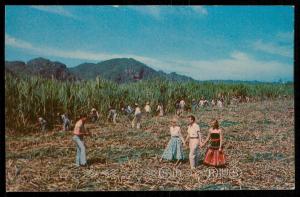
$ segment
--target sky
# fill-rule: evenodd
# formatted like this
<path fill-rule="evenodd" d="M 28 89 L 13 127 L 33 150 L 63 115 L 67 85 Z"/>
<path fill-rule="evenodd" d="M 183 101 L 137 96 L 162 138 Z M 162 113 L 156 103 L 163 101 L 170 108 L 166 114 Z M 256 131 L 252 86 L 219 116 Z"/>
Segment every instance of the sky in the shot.
<path fill-rule="evenodd" d="M 42 57 L 55 61 L 60 61 L 69 67 L 73 67 L 86 62 L 95 63 L 114 58 L 133 58 L 146 64 L 156 70 L 161 70 L 167 73 L 174 72 L 188 76 L 198 80 L 254 80 L 271 82 L 280 80 L 287 81 L 293 81 L 294 55 L 294 6 L 122 6 L 5 6 L 5 60 L 9 61 L 18 60 L 26 62 L 33 58 Z"/>

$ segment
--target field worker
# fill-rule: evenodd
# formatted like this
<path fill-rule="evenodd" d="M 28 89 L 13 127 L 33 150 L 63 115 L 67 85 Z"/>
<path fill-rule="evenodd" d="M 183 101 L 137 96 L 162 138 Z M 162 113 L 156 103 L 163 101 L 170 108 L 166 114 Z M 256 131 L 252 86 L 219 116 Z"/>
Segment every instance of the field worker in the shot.
<path fill-rule="evenodd" d="M 86 115 L 81 115 L 79 120 L 76 122 L 73 133 L 74 134 L 73 138 L 72 138 L 75 143 L 77 148 L 76 159 L 76 166 L 86 166 L 87 163 L 86 158 L 86 149 L 84 144 L 83 137 L 85 135 L 90 135 L 85 128 L 84 125 L 86 121 Z"/>
<path fill-rule="evenodd" d="M 125 109 L 126 114 L 129 115 L 133 112 L 133 110 L 130 105 L 127 105 L 127 107 Z"/>
<path fill-rule="evenodd" d="M 180 115 L 182 115 L 184 111 L 185 105 L 186 104 L 184 100 L 182 99 L 179 104 L 180 110 Z"/>
<path fill-rule="evenodd" d="M 217 120 L 214 120 L 212 123 L 212 128 L 209 129 L 209 133 L 206 139 L 201 146 L 202 147 L 209 141 L 210 141 L 210 145 L 207 150 L 205 156 L 203 163 L 206 165 L 217 167 L 225 166 L 225 156 L 224 154 L 222 145 L 223 141 L 223 135 L 221 129 L 219 128 L 219 124 Z"/>
<path fill-rule="evenodd" d="M 202 98 L 199 100 L 199 107 L 201 107 L 201 109 L 204 105 L 204 97 L 200 97 Z"/>
<path fill-rule="evenodd" d="M 218 99 L 217 104 L 218 108 L 223 108 L 223 104 L 222 99 Z"/>
<path fill-rule="evenodd" d="M 164 116 L 163 106 L 160 102 L 157 107 L 156 113 L 157 112 L 159 112 L 158 116 L 160 116 L 160 117 Z"/>
<path fill-rule="evenodd" d="M 151 108 L 149 102 L 146 102 L 146 104 L 144 108 L 144 109 L 146 113 L 147 117 L 149 116 L 151 112 Z"/>
<path fill-rule="evenodd" d="M 184 159 L 183 148 L 183 144 L 185 147 L 185 142 L 183 136 L 182 136 L 180 127 L 178 124 L 178 119 L 174 117 L 171 122 L 170 130 L 171 138 L 167 146 L 164 151 L 160 161 L 161 161 L 164 159 L 170 161 L 177 159 L 176 166 L 179 162 L 179 161 Z"/>
<path fill-rule="evenodd" d="M 235 96 L 231 99 L 230 104 L 232 105 L 236 105 L 238 102 L 238 100 Z"/>
<path fill-rule="evenodd" d="M 178 99 L 175 104 L 175 111 L 176 109 L 175 113 L 178 117 L 180 112 L 180 107 L 179 106 L 180 100 Z"/>
<path fill-rule="evenodd" d="M 95 123 L 100 117 L 99 112 L 94 108 L 93 107 L 90 113 L 90 116 L 93 123 Z"/>
<path fill-rule="evenodd" d="M 69 131 L 70 127 L 70 121 L 66 113 L 64 114 L 63 115 L 62 113 L 61 118 L 63 122 L 63 130 L 65 131 Z"/>
<path fill-rule="evenodd" d="M 115 125 L 116 123 L 116 118 L 117 114 L 116 110 L 113 106 L 109 106 L 109 111 L 107 119 L 110 121 L 112 121 Z"/>
<path fill-rule="evenodd" d="M 200 152 L 201 138 L 200 129 L 199 125 L 195 122 L 195 117 L 192 115 L 191 114 L 188 118 L 189 123 L 188 126 L 188 134 L 185 140 L 185 143 L 189 138 L 189 150 L 190 148 L 189 157 L 190 164 L 192 171 L 198 165 L 200 157 Z"/>
<path fill-rule="evenodd" d="M 195 112 L 197 108 L 197 103 L 195 99 L 192 99 L 192 112 Z"/>
<path fill-rule="evenodd" d="M 215 99 L 212 99 L 211 101 L 211 105 L 213 108 L 216 104 Z"/>
<path fill-rule="evenodd" d="M 249 103 L 250 102 L 250 98 L 246 96 L 246 102 Z"/>
<path fill-rule="evenodd" d="M 38 120 L 40 126 L 40 130 L 43 132 L 47 131 L 46 130 L 47 121 L 43 118 L 41 117 L 39 117 Z"/>
<path fill-rule="evenodd" d="M 141 116 L 142 116 L 141 110 L 137 103 L 135 103 L 135 107 L 134 118 L 132 121 L 132 128 L 136 127 L 135 126 L 136 124 L 137 129 L 140 129 L 141 120 Z"/>
<path fill-rule="evenodd" d="M 131 119 L 131 115 L 133 111 L 133 110 L 130 105 L 128 105 L 123 109 L 124 111 L 126 116 L 130 121 Z"/>

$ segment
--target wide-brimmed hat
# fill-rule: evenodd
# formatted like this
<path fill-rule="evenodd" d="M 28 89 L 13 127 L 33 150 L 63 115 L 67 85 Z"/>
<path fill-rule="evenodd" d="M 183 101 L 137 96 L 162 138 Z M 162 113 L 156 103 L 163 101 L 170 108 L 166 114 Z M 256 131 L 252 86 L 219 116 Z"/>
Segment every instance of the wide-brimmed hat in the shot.
<path fill-rule="evenodd" d="M 138 103 L 135 103 L 135 106 L 138 106 Z"/>
<path fill-rule="evenodd" d="M 93 107 L 91 111 L 96 111 L 95 107 L 94 109 Z"/>

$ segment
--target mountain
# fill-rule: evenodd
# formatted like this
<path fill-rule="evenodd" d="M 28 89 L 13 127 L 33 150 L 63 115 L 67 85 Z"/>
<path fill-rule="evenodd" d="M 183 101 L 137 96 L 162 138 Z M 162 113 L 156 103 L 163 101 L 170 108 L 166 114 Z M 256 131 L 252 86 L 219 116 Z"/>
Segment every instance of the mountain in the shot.
<path fill-rule="evenodd" d="M 72 73 L 69 70 L 66 65 L 59 62 L 53 62 L 47 59 L 43 58 L 38 58 L 31 60 L 26 63 L 21 61 L 5 61 L 5 71 L 8 73 L 13 74 L 19 76 L 33 75 L 37 75 L 43 77 L 43 78 L 52 79 L 52 77 L 55 79 L 63 81 L 74 81 L 80 79 L 80 78 L 76 76 Z"/>
<path fill-rule="evenodd" d="M 117 58 L 115 59 L 107 60 L 96 64 L 88 63 L 81 64 L 77 66 L 70 69 L 74 74 L 86 80 L 95 78 L 98 76 L 108 80 L 111 80 L 118 83 L 124 83 L 137 81 L 141 79 L 148 79 L 157 76 L 156 71 L 142 63 L 135 60 L 131 58 Z"/>
<path fill-rule="evenodd" d="M 112 59 L 100 62 L 96 64 L 90 63 L 84 63 L 70 69 L 72 73 L 81 78 L 86 80 L 90 79 L 94 79 L 98 76 L 105 79 L 111 80 L 117 83 L 124 83 L 157 78 L 164 78 L 169 80 L 184 81 L 189 81 L 194 79 L 181 75 L 174 73 L 167 74 L 162 71 L 156 71 L 145 64 L 136 60 L 132 58 L 115 58 L 117 59 Z"/>

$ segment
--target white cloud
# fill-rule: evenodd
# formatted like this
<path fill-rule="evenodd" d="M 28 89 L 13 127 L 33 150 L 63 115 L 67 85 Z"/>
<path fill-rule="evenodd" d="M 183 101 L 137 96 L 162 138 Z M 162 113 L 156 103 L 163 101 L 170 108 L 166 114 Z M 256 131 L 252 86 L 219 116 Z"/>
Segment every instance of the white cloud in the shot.
<path fill-rule="evenodd" d="M 187 61 L 172 59 L 174 60 L 162 60 L 134 54 L 115 54 L 99 53 L 77 50 L 63 50 L 46 47 L 39 47 L 25 41 L 13 37 L 5 33 L 5 46 L 8 46 L 21 49 L 30 54 L 46 56 L 46 57 L 51 56 L 74 59 L 97 61 L 101 61 L 113 58 L 130 57 L 142 62 L 157 70 L 162 70 L 166 72 L 177 72 L 177 73 L 193 77 L 195 79 L 203 80 L 220 79 L 243 80 L 248 80 L 271 81 L 277 80 L 280 78 L 287 78 L 288 80 L 292 80 L 293 74 L 293 65 L 286 64 L 275 61 L 264 61 L 256 59 L 250 55 L 240 51 L 235 51 L 229 54 L 228 58 L 212 60 L 203 60 Z"/>
<path fill-rule="evenodd" d="M 252 45 L 255 50 L 258 50 L 263 52 L 286 57 L 293 57 L 293 48 L 291 46 L 283 45 L 279 45 L 275 43 L 268 42 L 264 42 L 261 40 L 259 40 L 255 42 L 254 41 L 253 45 Z"/>
<path fill-rule="evenodd" d="M 208 13 L 207 9 L 202 6 L 192 6 L 192 8 L 194 11 L 195 12 L 200 14 L 207 15 Z"/>
<path fill-rule="evenodd" d="M 200 15 L 207 15 L 208 13 L 207 9 L 203 6 L 183 6 L 185 7 L 179 6 L 130 6 L 129 8 L 137 11 L 143 14 L 149 15 L 150 16 L 156 19 L 161 19 L 163 15 L 169 15 L 176 14 L 180 13 L 180 15 L 185 16 L 193 14 Z"/>
<path fill-rule="evenodd" d="M 21 40 L 19 40 L 13 37 L 6 33 L 5 36 L 5 45 L 7 45 L 17 48 L 32 49 L 33 49 L 33 46 L 29 43 L 25 41 Z"/>
<path fill-rule="evenodd" d="M 143 14 L 149 15 L 154 18 L 156 19 L 160 19 L 161 17 L 161 8 L 158 6 L 130 6 L 129 8 L 137 11 Z"/>
<path fill-rule="evenodd" d="M 31 6 L 32 8 L 42 11 L 50 13 L 59 15 L 72 18 L 74 19 L 78 19 L 77 17 L 67 10 L 62 6 Z"/>

